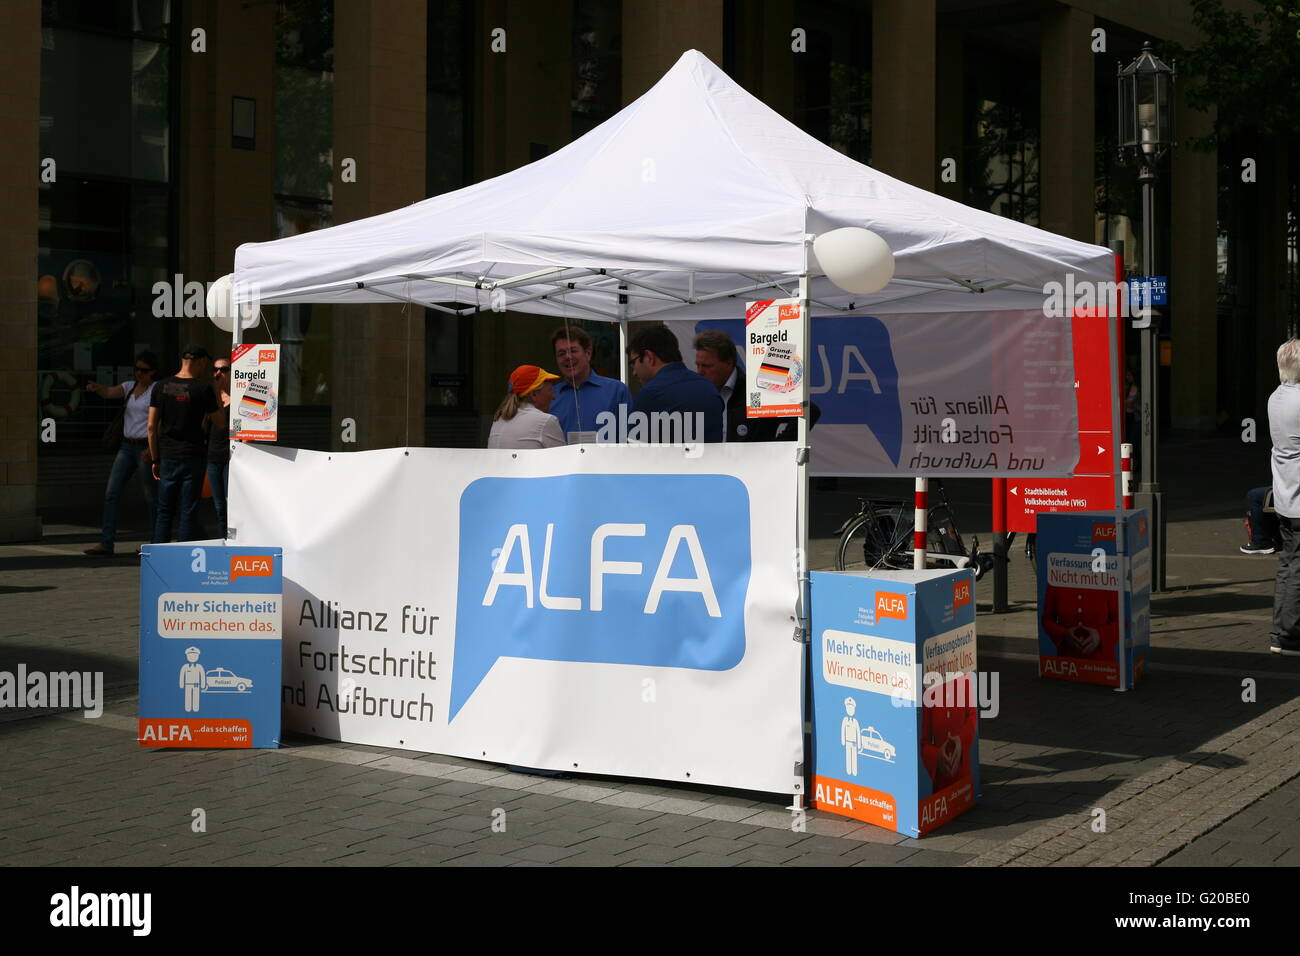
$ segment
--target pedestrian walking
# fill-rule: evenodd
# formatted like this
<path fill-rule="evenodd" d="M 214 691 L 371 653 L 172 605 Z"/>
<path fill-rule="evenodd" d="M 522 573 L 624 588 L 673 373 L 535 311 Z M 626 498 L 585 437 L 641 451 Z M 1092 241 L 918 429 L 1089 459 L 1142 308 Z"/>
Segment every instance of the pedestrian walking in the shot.
<path fill-rule="evenodd" d="M 109 557 L 114 556 L 120 497 L 133 475 L 138 473 L 149 516 L 149 535 L 153 533 L 155 514 L 155 487 L 148 444 L 148 426 L 150 402 L 157 376 L 158 362 L 155 353 L 145 350 L 135 356 L 133 379 L 117 385 L 101 385 L 94 381 L 87 382 L 87 390 L 106 399 L 126 398 L 125 405 L 120 415 L 109 428 L 116 439 L 115 456 L 105 493 L 100 538 L 98 544 L 84 550 L 87 555 Z"/>

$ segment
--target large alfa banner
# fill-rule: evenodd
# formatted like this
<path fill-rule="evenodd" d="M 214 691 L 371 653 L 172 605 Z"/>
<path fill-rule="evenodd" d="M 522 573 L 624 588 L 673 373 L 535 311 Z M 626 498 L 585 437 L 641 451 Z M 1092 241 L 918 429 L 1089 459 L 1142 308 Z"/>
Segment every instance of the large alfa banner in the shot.
<path fill-rule="evenodd" d="M 780 793 L 793 793 L 802 756 L 801 645 L 792 639 L 797 590 L 794 566 L 796 470 L 793 459 L 757 445 L 656 446 L 594 445 L 527 451 L 410 448 L 331 454 L 239 444 L 232 453 L 229 521 L 238 544 L 282 547 L 284 594 L 283 727 L 321 737 L 541 768 L 695 782 Z"/>
<path fill-rule="evenodd" d="M 807 364 L 809 399 L 820 408 L 820 419 L 811 434 L 811 471 L 815 475 L 1060 476 L 1072 474 L 1078 457 L 1078 435 L 1070 320 L 1045 317 L 1041 310 L 1003 312 L 926 313 L 873 316 L 814 316 L 811 326 L 811 352 Z M 744 353 L 745 319 L 731 320 L 671 322 L 686 355 L 693 363 L 693 335 L 710 328 L 726 330 Z"/>

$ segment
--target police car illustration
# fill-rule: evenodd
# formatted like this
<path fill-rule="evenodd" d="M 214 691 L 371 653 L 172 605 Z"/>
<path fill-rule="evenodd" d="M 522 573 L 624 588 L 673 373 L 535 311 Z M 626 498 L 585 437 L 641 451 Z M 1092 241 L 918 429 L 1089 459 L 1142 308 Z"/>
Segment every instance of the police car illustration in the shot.
<path fill-rule="evenodd" d="M 867 727 L 860 732 L 859 741 L 859 753 L 887 761 L 893 761 L 896 754 L 896 747 L 885 740 L 874 727 Z"/>
<path fill-rule="evenodd" d="M 228 669 L 224 668 L 214 668 L 206 672 L 206 692 L 225 692 L 246 693 L 253 685 L 252 679 L 238 676 Z"/>

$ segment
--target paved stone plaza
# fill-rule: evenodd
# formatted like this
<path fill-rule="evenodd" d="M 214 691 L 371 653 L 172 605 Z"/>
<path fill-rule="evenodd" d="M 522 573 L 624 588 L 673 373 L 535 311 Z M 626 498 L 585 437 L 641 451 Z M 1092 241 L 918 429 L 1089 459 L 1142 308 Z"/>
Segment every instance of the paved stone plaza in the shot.
<path fill-rule="evenodd" d="M 792 830 L 788 798 L 610 778 L 543 779 L 467 760 L 289 736 L 279 751 L 163 751 L 138 748 L 135 738 L 139 566 L 132 557 L 92 560 L 80 551 L 97 539 L 86 523 L 48 524 L 42 542 L 0 547 L 0 668 L 103 671 L 108 702 L 103 717 L 0 710 L 0 860 L 13 865 L 424 865 L 978 865 L 1296 865 L 1300 861 L 1300 660 L 1267 653 L 1274 559 L 1239 555 L 1244 491 L 1267 480 L 1266 450 L 1209 441 L 1170 446 L 1161 463 L 1170 500 L 1169 591 L 1153 599 L 1152 663 L 1147 680 L 1131 694 L 1037 679 L 1032 572 L 1017 541 L 1011 564 L 1012 613 L 992 615 L 990 579 L 978 585 L 980 669 L 1000 672 L 1000 714 L 981 722 L 982 803 L 932 836 L 916 841 L 817 811 L 808 813 L 805 833 Z M 814 567 L 830 565 L 834 524 L 852 508 L 857 482 L 814 492 Z M 987 482 L 950 482 L 967 533 L 988 526 Z M 206 833 L 192 832 L 193 811 L 206 814 Z M 1106 832 L 1092 830 L 1098 807 L 1106 813 Z M 1255 681 L 1255 701 L 1242 700 L 1245 679 Z"/>

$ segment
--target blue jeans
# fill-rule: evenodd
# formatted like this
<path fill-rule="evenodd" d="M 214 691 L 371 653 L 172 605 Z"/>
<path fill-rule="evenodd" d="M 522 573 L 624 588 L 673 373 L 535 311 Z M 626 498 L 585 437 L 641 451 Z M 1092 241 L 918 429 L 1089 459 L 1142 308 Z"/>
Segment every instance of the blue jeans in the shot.
<path fill-rule="evenodd" d="M 162 459 L 159 464 L 160 476 L 153 543 L 165 543 L 170 541 L 171 526 L 173 515 L 179 507 L 180 525 L 178 531 L 178 541 L 194 540 L 198 507 L 201 498 L 203 473 L 206 462 L 203 458 L 187 459 Z"/>
<path fill-rule="evenodd" d="M 1272 489 L 1271 485 L 1253 489 L 1247 493 L 1248 517 L 1248 524 L 1250 540 L 1249 546 L 1253 548 L 1282 547 L 1282 540 L 1279 528 L 1278 516 L 1274 513 L 1264 512 L 1264 506 L 1267 495 Z"/>
<path fill-rule="evenodd" d="M 150 534 L 155 524 L 155 507 L 154 482 L 150 468 L 142 466 L 141 459 L 147 450 L 147 446 L 131 444 L 123 441 L 119 448 L 112 467 L 104 498 L 103 519 L 100 542 L 101 547 L 112 550 L 114 546 L 117 528 L 119 501 L 121 494 L 135 472 L 139 471 L 141 487 L 148 507 Z"/>
<path fill-rule="evenodd" d="M 207 473 L 212 492 L 212 499 L 216 513 L 218 526 L 218 536 L 223 539 L 227 536 L 227 501 L 229 461 L 220 462 L 208 461 L 207 466 Z"/>

